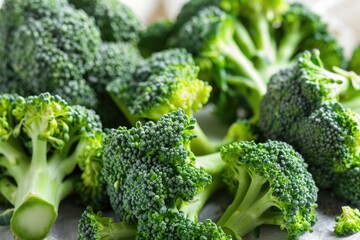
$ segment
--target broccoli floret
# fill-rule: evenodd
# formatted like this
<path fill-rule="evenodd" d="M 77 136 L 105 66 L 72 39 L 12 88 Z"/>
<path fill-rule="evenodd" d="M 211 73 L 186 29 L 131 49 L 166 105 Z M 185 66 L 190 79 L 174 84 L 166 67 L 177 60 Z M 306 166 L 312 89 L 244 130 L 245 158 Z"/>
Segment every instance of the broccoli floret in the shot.
<path fill-rule="evenodd" d="M 354 50 L 348 66 L 349 70 L 356 72 L 358 74 L 360 74 L 360 45 L 354 49 Z"/>
<path fill-rule="evenodd" d="M 334 230 L 335 233 L 339 236 L 345 236 L 353 234 L 360 231 L 360 213 L 359 209 L 348 207 L 350 206 L 343 206 L 341 215 L 336 218 L 336 224 Z"/>
<path fill-rule="evenodd" d="M 166 43 L 172 34 L 173 28 L 174 23 L 167 19 L 165 20 L 157 21 L 155 22 L 150 24 L 144 31 L 140 33 L 140 38 L 139 42 L 137 46 L 144 57 L 149 57 L 152 53 L 161 51 L 166 49 L 167 47 Z"/>
<path fill-rule="evenodd" d="M 305 52 L 294 67 L 281 71 L 272 78 L 269 84 L 267 93 L 263 99 L 260 110 L 260 127 L 266 138 L 284 141 L 293 145 L 302 155 L 310 166 L 310 170 L 313 174 L 319 188 L 328 188 L 333 187 L 337 189 L 340 181 L 336 176 L 351 172 L 350 167 L 359 160 L 358 148 L 360 139 L 360 128 L 359 121 L 360 117 L 357 112 L 357 107 L 353 108 L 358 100 L 356 87 L 360 77 L 335 67 L 335 72 L 327 71 L 323 65 L 318 52 L 313 52 Z M 350 188 L 344 188 L 344 195 L 339 191 L 335 191 L 340 197 L 348 200 L 355 199 L 345 192 Z"/>
<path fill-rule="evenodd" d="M 133 224 L 137 224 L 139 234 L 148 234 L 149 239 L 160 239 L 168 231 L 172 232 L 170 236 L 174 236 L 179 227 L 172 221 L 168 221 L 157 227 L 159 219 L 167 218 L 167 214 L 175 214 L 168 217 L 180 220 L 185 224 L 191 224 L 209 232 L 214 231 L 214 225 L 208 224 L 209 228 L 198 222 L 198 216 L 206 202 L 216 191 L 222 187 L 220 176 L 226 164 L 221 159 L 219 153 L 195 158 L 190 149 L 190 144 L 194 136 L 192 132 L 196 119 L 190 118 L 181 109 L 162 116 L 156 124 L 150 121 L 142 125 L 138 122 L 134 128 L 128 129 L 121 127 L 110 132 L 105 139 L 104 166 L 103 171 L 107 184 L 112 207 L 119 218 Z M 195 226 L 193 230 L 188 229 L 194 236 L 200 232 Z M 144 227 L 148 230 L 139 230 Z M 149 229 L 154 226 L 153 230 Z M 152 231 L 151 235 L 148 231 Z"/>
<path fill-rule="evenodd" d="M 271 141 L 258 144 L 251 141 L 247 142 L 240 142 L 231 144 L 221 149 L 221 155 L 227 166 L 227 174 L 224 174 L 224 180 L 229 186 L 236 193 L 233 201 L 221 217 L 218 223 L 225 231 L 237 239 L 242 237 L 257 227 L 264 224 L 279 225 L 281 229 L 287 229 L 289 239 L 295 239 L 301 234 L 307 231 L 311 231 L 311 227 L 316 220 L 316 214 L 315 212 L 317 196 L 317 188 L 311 175 L 307 170 L 307 166 L 300 154 L 296 152 L 291 146 L 283 142 Z"/>
<path fill-rule="evenodd" d="M 79 195 L 80 200 L 87 200 L 82 204 L 94 205 L 94 207 L 102 206 L 107 200 L 104 191 L 104 179 L 101 174 L 102 162 L 103 135 L 99 119 L 94 112 L 79 106 L 70 106 L 58 96 L 53 96 L 47 93 L 36 96 L 32 96 L 25 98 L 13 95 L 0 95 L 0 110 L 1 114 L 0 133 L 0 165 L 4 170 L 0 183 L 1 195 L 13 205 L 14 211 L 10 221 L 11 230 L 19 239 L 42 239 L 47 235 L 57 216 L 60 201 L 69 195 L 74 193 Z"/>
<path fill-rule="evenodd" d="M 141 22 L 133 12 L 132 9 L 117 0 L 70 0 L 68 1 L 77 8 L 83 9 L 88 15 L 94 17 L 96 24 L 99 28 L 101 32 L 101 40 L 109 42 L 128 42 L 137 43 L 139 40 L 139 33 L 143 30 L 144 26 Z"/>
<path fill-rule="evenodd" d="M 193 0 L 188 3 L 178 15 L 179 29 L 175 31 L 172 45 L 185 48 L 194 55 L 201 69 L 200 76 L 211 83 L 217 96 L 211 97 L 218 109 L 218 114 L 224 120 L 231 120 L 236 117 L 237 111 L 227 111 L 236 103 L 235 109 L 241 108 L 247 111 L 253 122 L 258 120 L 260 102 L 267 89 L 266 85 L 274 73 L 283 68 L 291 65 L 297 60 L 297 55 L 306 49 L 318 48 L 324 52 L 324 58 L 325 66 L 330 68 L 334 65 L 343 66 L 344 58 L 342 49 L 334 38 L 328 33 L 326 24 L 322 22 L 319 16 L 300 4 L 293 4 L 289 5 L 284 1 L 243 1 L 239 2 L 229 1 L 222 2 L 216 1 L 205 1 Z M 227 6 L 232 6 L 233 11 L 228 11 Z M 192 16 L 186 20 L 182 16 Z"/>
<path fill-rule="evenodd" d="M 58 94 L 65 93 L 64 98 L 75 97 L 70 99 L 70 102 L 77 104 L 84 104 L 88 107 L 95 107 L 96 101 L 92 94 L 85 102 L 81 97 L 92 92 L 83 80 L 86 70 L 91 68 L 94 64 L 95 56 L 98 51 L 100 43 L 100 33 L 93 20 L 82 11 L 75 10 L 68 5 L 66 1 L 52 1 L 44 0 L 20 1 L 9 1 L 7 0 L 1 10 L 4 17 L 7 31 L 5 33 L 5 47 L 7 55 L 6 64 L 6 78 L 2 80 L 3 84 L 2 93 L 15 93 L 26 96 L 47 92 L 54 94 L 56 90 Z M 74 85 L 78 85 L 79 92 L 71 96 L 66 89 L 57 89 L 62 88 L 74 87 Z M 17 21 L 12 21 L 15 17 Z"/>
<path fill-rule="evenodd" d="M 108 240 L 114 239 L 123 240 L 134 239 L 136 235 L 136 228 L 125 222 L 115 223 L 112 218 L 102 216 L 101 212 L 95 213 L 91 207 L 87 207 L 85 211 L 83 212 L 78 225 L 79 236 L 78 240 L 103 240 L 110 239 Z"/>
<path fill-rule="evenodd" d="M 209 99 L 211 88 L 207 83 L 198 79 L 198 68 L 195 64 L 190 54 L 183 49 L 171 49 L 160 52 L 154 54 L 142 64 L 138 66 L 134 74 L 133 79 L 127 82 L 120 79 L 109 84 L 107 89 L 114 100 L 127 117 L 130 123 L 134 125 L 137 120 L 142 119 L 159 120 L 162 115 L 181 108 L 190 116 L 202 108 Z M 216 147 L 210 142 L 197 124 L 194 130 L 199 137 L 193 141 L 194 146 L 193 149 L 197 154 L 205 154 L 217 151 Z"/>

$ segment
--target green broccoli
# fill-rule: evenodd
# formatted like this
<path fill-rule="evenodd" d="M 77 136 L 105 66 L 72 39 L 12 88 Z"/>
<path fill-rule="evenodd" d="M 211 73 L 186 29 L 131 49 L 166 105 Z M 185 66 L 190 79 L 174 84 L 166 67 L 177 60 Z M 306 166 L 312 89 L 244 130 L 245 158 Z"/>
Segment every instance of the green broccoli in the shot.
<path fill-rule="evenodd" d="M 142 119 L 159 120 L 163 115 L 179 108 L 183 109 L 189 116 L 201 109 L 204 104 L 208 101 L 210 94 L 211 88 L 206 82 L 202 81 L 197 78 L 198 68 L 195 64 L 190 54 L 183 49 L 171 49 L 155 53 L 142 64 L 138 66 L 134 73 L 133 78 L 127 81 L 120 79 L 112 82 L 108 85 L 107 89 L 111 96 L 133 126 L 137 120 Z M 195 132 L 199 137 L 193 141 L 194 146 L 193 150 L 200 154 L 215 152 L 216 148 L 212 145 L 198 125 L 196 123 Z"/>
<path fill-rule="evenodd" d="M 350 206 L 343 206 L 342 208 L 342 212 L 340 216 L 336 218 L 336 224 L 334 230 L 335 233 L 339 236 L 345 236 L 353 234 L 360 231 L 360 213 L 359 209 L 348 207 Z"/>
<path fill-rule="evenodd" d="M 6 0 L 0 14 L 4 19 L 4 38 L 4 43 L 7 56 L 6 61 L 5 78 L 1 80 L 3 84 L 2 93 L 15 93 L 26 96 L 47 92 L 56 93 L 64 93 L 64 98 L 73 104 L 85 104 L 85 106 L 93 108 L 96 104 L 96 99 L 92 91 L 84 80 L 85 71 L 92 67 L 101 42 L 100 33 L 92 19 L 83 12 L 71 8 L 66 1 L 33 0 L 29 1 L 12 1 Z M 77 94 L 68 94 L 67 88 L 76 86 Z M 86 102 L 80 96 L 88 95 Z"/>
<path fill-rule="evenodd" d="M 139 34 L 144 28 L 142 23 L 133 12 L 132 9 L 117 0 L 69 0 L 69 3 L 74 5 L 76 8 L 83 9 L 87 14 L 95 19 L 96 24 L 99 28 L 101 32 L 101 40 L 108 42 L 126 42 L 137 43 L 139 40 Z"/>
<path fill-rule="evenodd" d="M 71 106 L 57 96 L 53 96 L 47 93 L 36 96 L 32 96 L 25 98 L 14 95 L 0 95 L 0 110 L 1 114 L 0 125 L 0 166 L 4 169 L 0 181 L 0 194 L 14 207 L 13 214 L 10 220 L 10 226 L 14 235 L 21 239 L 42 239 L 47 235 L 57 216 L 60 201 L 71 194 L 76 193 L 83 204 L 90 205 L 98 208 L 104 205 L 108 201 L 105 189 L 105 181 L 101 173 L 103 142 L 104 135 L 97 115 L 92 111 L 80 106 Z"/>
<path fill-rule="evenodd" d="M 314 174 L 314 178 L 317 182 L 318 187 L 323 188 L 337 187 L 331 185 L 340 183 L 336 176 L 341 173 L 349 171 L 350 166 L 358 162 L 358 147 L 360 139 L 360 127 L 359 122 L 360 116 L 350 106 L 359 101 L 355 92 L 360 77 L 335 67 L 335 73 L 324 69 L 318 50 L 313 52 L 306 52 L 299 58 L 298 62 L 294 67 L 283 70 L 273 76 L 269 84 L 267 93 L 264 97 L 260 109 L 260 126 L 265 138 L 281 140 L 293 145 L 310 166 L 309 170 Z M 351 196 L 343 193 L 341 197 L 347 200 L 352 200 Z M 343 192 L 349 191 L 350 187 L 345 187 Z"/>
<path fill-rule="evenodd" d="M 193 0 L 181 11 L 178 17 L 180 27 L 174 34 L 172 46 L 185 48 L 194 55 L 200 67 L 200 76 L 211 83 L 216 94 L 213 99 L 217 106 L 218 114 L 224 121 L 234 120 L 238 111 L 229 111 L 230 106 L 234 109 L 234 102 L 242 106 L 235 106 L 246 111 L 255 123 L 258 118 L 260 102 L 267 89 L 267 84 L 271 76 L 279 70 L 294 63 L 298 54 L 308 48 L 318 48 L 324 52 L 324 60 L 326 67 L 332 67 L 333 65 L 342 66 L 344 62 L 344 58 L 342 49 L 334 38 L 328 32 L 326 26 L 316 14 L 300 4 L 292 4 L 288 6 L 287 1 L 243 1 L 239 2 L 233 1 L 205 1 Z M 182 16 L 193 16 L 186 20 Z M 228 6 L 233 6 L 230 12 Z"/>
<path fill-rule="evenodd" d="M 181 109 L 162 116 L 157 123 L 150 121 L 142 125 L 139 121 L 134 128 L 128 129 L 121 127 L 110 131 L 105 139 L 104 162 L 103 174 L 106 180 L 112 206 L 117 216 L 122 220 L 136 227 L 138 239 L 183 239 L 191 235 L 190 239 L 195 239 L 203 235 L 216 236 L 226 236 L 220 228 L 213 223 L 208 221 L 204 223 L 198 222 L 198 216 L 206 202 L 222 185 L 220 176 L 226 164 L 221 159 L 219 153 L 195 158 L 190 149 L 190 143 L 194 136 L 192 132 L 196 119 L 190 118 Z M 91 224 L 81 224 L 80 230 L 82 234 L 98 230 Z"/>
<path fill-rule="evenodd" d="M 240 239 L 248 233 L 258 227 L 264 224 L 279 225 L 281 229 L 287 229 L 289 239 L 295 239 L 304 232 L 311 231 L 311 227 L 316 220 L 316 214 L 315 212 L 317 196 L 317 188 L 311 175 L 307 170 L 307 166 L 301 156 L 289 145 L 283 142 L 271 141 L 258 144 L 251 141 L 247 142 L 240 142 L 231 144 L 222 148 L 221 153 L 222 158 L 226 163 L 226 174 L 224 174 L 224 180 L 235 194 L 234 200 L 225 211 L 218 222 L 225 232 L 230 234 L 236 239 Z"/>

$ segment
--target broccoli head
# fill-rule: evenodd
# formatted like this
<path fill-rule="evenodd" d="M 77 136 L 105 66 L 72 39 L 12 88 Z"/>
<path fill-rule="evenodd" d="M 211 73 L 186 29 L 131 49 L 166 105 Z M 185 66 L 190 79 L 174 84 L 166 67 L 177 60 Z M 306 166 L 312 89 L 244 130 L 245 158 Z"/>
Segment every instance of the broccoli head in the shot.
<path fill-rule="evenodd" d="M 230 204 L 218 222 L 225 232 L 231 234 L 234 238 L 238 239 L 244 236 L 255 228 L 264 224 L 279 225 L 281 229 L 287 229 L 289 239 L 295 239 L 301 234 L 307 231 L 311 231 L 311 226 L 316 222 L 316 214 L 315 212 L 317 196 L 317 188 L 311 175 L 307 170 L 307 166 L 300 154 L 295 151 L 291 146 L 283 142 L 271 141 L 264 143 L 257 144 L 251 141 L 234 143 L 226 146 L 221 149 L 221 155 L 227 166 L 224 176 L 224 180 L 235 195 L 233 202 Z"/>
<path fill-rule="evenodd" d="M 49 92 L 53 94 L 64 94 L 64 98 L 75 104 L 83 104 L 88 107 L 94 107 L 96 104 L 96 100 L 84 79 L 84 75 L 87 69 L 92 68 L 101 41 L 99 31 L 93 20 L 82 11 L 76 10 L 69 6 L 66 1 L 33 0 L 24 2 L 16 0 L 17 1 L 6 1 L 3 9 L 1 10 L 5 20 L 6 29 L 5 33 L 5 48 L 7 53 L 6 66 L 6 78 L 2 80 L 4 82 L 2 92 L 19 94 L 23 96 L 38 94 L 42 92 Z M 73 88 L 76 84 L 77 93 L 72 95 L 68 93 L 67 88 Z M 87 101 L 82 101 L 82 96 L 90 94 Z M 11 21 L 16 17 L 19 21 Z"/>
<path fill-rule="evenodd" d="M 350 203 L 357 205 L 355 206 L 360 206 L 360 188 L 359 184 L 360 178 L 360 163 L 358 162 L 357 162 L 342 170 L 336 172 L 332 174 L 336 177 L 334 177 L 334 183 L 333 185 L 334 191 L 336 195 Z"/>
<path fill-rule="evenodd" d="M 104 189 L 104 182 L 101 174 L 102 162 L 102 141 L 104 136 L 98 116 L 92 111 L 80 106 L 70 106 L 58 96 L 53 96 L 47 93 L 25 98 L 14 95 L 0 95 L 0 102 L 1 119 L 0 128 L 0 151 L 1 155 L 0 162 L 3 171 L 0 183 L 1 195 L 15 208 L 10 221 L 11 230 L 19 239 L 38 239 L 46 237 L 57 216 L 59 202 L 70 194 L 77 193 L 80 201 L 84 200 L 83 204 L 93 205 L 98 208 L 108 201 Z"/>
<path fill-rule="evenodd" d="M 155 123 L 150 121 L 142 124 L 138 122 L 135 127 L 128 129 L 121 127 L 111 130 L 105 138 L 105 145 L 103 174 L 107 183 L 107 187 L 113 209 L 116 214 L 121 220 L 134 226 L 137 230 L 136 237 L 144 239 L 183 239 L 183 234 L 193 236 L 188 239 L 195 239 L 201 236 L 226 236 L 221 229 L 209 220 L 203 223 L 198 222 L 198 217 L 208 199 L 223 186 L 220 177 L 225 167 L 225 163 L 221 159 L 219 153 L 195 158 L 190 149 L 190 142 L 195 137 L 192 132 L 196 120 L 191 118 L 181 110 L 177 110 L 163 116 Z M 94 230 L 90 223 L 81 229 L 89 227 L 90 231 Z"/>
<path fill-rule="evenodd" d="M 360 214 L 359 209 L 348 207 L 350 206 L 343 206 L 341 215 L 336 218 L 336 224 L 334 230 L 335 233 L 339 236 L 345 236 L 353 234 L 360 231 Z"/>
<path fill-rule="evenodd" d="M 333 71 L 326 70 L 320 58 L 318 50 L 313 52 L 306 52 L 299 58 L 298 62 L 294 67 L 283 70 L 273 76 L 269 84 L 267 93 L 262 100 L 260 111 L 260 126 L 265 138 L 280 140 L 293 145 L 305 159 L 310 166 L 309 170 L 313 175 L 319 188 L 334 188 L 337 195 L 342 198 L 354 203 L 359 194 L 356 187 L 344 187 L 350 176 L 354 175 L 353 166 L 358 164 L 359 152 L 360 130 L 358 108 L 356 104 L 359 100 L 357 86 L 360 78 L 353 73 L 335 67 Z"/>

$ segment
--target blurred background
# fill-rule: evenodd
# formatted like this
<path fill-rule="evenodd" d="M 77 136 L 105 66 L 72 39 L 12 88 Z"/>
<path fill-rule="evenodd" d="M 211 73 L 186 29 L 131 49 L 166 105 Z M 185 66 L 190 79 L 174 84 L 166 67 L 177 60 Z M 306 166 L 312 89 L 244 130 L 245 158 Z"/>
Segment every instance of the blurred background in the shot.
<path fill-rule="evenodd" d="M 345 48 L 347 55 L 349 55 L 353 47 L 360 42 L 360 24 L 357 23 L 360 22 L 360 0 L 298 0 L 290 2 L 300 2 L 304 3 L 316 12 L 322 16 L 329 25 L 332 32 L 339 38 L 340 42 Z M 174 19 L 182 6 L 182 5 L 189 0 L 120 0 L 124 3 L 132 8 L 135 12 L 144 22 L 149 23 L 164 18 Z"/>

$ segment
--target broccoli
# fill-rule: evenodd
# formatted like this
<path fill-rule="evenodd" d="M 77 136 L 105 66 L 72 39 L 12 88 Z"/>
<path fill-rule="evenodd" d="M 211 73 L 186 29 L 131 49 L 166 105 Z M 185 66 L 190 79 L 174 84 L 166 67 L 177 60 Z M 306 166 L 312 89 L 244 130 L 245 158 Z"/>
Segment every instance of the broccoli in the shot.
<path fill-rule="evenodd" d="M 101 32 L 101 40 L 108 42 L 126 42 L 137 43 L 139 40 L 139 34 L 145 28 L 141 22 L 129 7 L 117 0 L 69 0 L 69 3 L 74 5 L 77 8 L 82 9 L 90 16 L 94 17 L 96 24 L 99 28 Z"/>
<path fill-rule="evenodd" d="M 359 209 L 348 207 L 350 206 L 343 206 L 341 215 L 336 218 L 336 224 L 334 230 L 335 233 L 339 236 L 345 236 L 353 234 L 360 231 L 360 213 Z"/>
<path fill-rule="evenodd" d="M 308 48 L 318 48 L 324 52 L 324 60 L 326 67 L 332 67 L 333 65 L 342 66 L 344 62 L 344 58 L 342 49 L 334 38 L 328 32 L 326 26 L 319 17 L 301 4 L 293 4 L 289 5 L 284 1 L 244 1 L 240 2 L 204 1 L 193 0 L 181 11 L 178 17 L 180 27 L 174 34 L 172 46 L 185 48 L 194 55 L 200 67 L 200 76 L 211 83 L 216 94 L 213 99 L 218 109 L 218 114 L 223 121 L 235 120 L 237 111 L 228 111 L 235 103 L 242 105 L 234 107 L 246 110 L 254 123 L 258 118 L 260 102 L 267 89 L 267 84 L 271 76 L 279 70 L 294 63 L 298 54 Z M 236 6 L 231 8 L 234 11 L 228 11 L 226 6 Z M 186 20 L 182 16 L 193 16 Z"/>
<path fill-rule="evenodd" d="M 92 205 L 97 208 L 102 206 L 108 201 L 105 189 L 105 181 L 101 173 L 103 142 L 104 135 L 102 131 L 98 116 L 92 111 L 80 106 L 70 106 L 58 96 L 53 96 L 48 93 L 38 95 L 25 98 L 19 96 L 6 94 L 0 96 L 0 109 L 1 113 L 0 128 L 0 165 L 3 169 L 0 182 L 0 195 L 13 205 L 14 210 L 10 222 L 10 227 L 14 235 L 21 239 L 42 239 L 47 235 L 57 216 L 60 201 L 71 194 L 76 193 L 83 204 Z"/>
<path fill-rule="evenodd" d="M 105 139 L 104 150 L 104 163 L 103 174 L 106 180 L 112 206 L 117 216 L 122 220 L 136 227 L 138 239 L 182 239 L 188 235 L 190 239 L 195 239 L 203 235 L 216 236 L 226 236 L 219 227 L 208 221 L 204 223 L 198 222 L 198 216 L 204 205 L 211 195 L 223 186 L 220 177 L 225 165 L 221 159 L 219 153 L 195 158 L 190 149 L 190 143 L 194 136 L 192 132 L 196 120 L 191 118 L 181 110 L 177 110 L 165 115 L 156 123 L 149 121 L 143 125 L 139 122 L 131 130 L 123 127 L 109 131 Z M 90 224 L 81 224 L 80 230 L 82 235 L 92 231 L 98 231 Z"/>
<path fill-rule="evenodd" d="M 101 41 L 100 33 L 93 20 L 82 11 L 75 10 L 64 1 L 33 0 L 29 1 L 12 1 L 6 0 L 0 14 L 4 19 L 3 27 L 4 40 L 3 44 L 7 55 L 5 66 L 5 78 L 1 80 L 3 84 L 2 93 L 16 93 L 24 96 L 28 96 L 45 92 L 64 94 L 64 98 L 73 104 L 85 104 L 85 106 L 93 108 L 96 104 L 96 99 L 90 88 L 84 80 L 86 70 L 92 68 Z M 77 93 L 69 94 L 67 88 L 76 89 Z M 87 101 L 83 101 L 83 96 L 88 95 Z"/>
<path fill-rule="evenodd" d="M 207 102 L 210 95 L 211 87 L 205 82 L 197 79 L 198 67 L 196 67 L 191 55 L 183 49 L 171 49 L 155 53 L 142 64 L 137 67 L 134 73 L 133 79 L 127 81 L 120 79 L 112 82 L 108 85 L 107 89 L 111 96 L 133 126 L 137 120 L 142 119 L 158 120 L 163 115 L 181 107 L 189 116 L 201 109 L 203 105 Z M 216 151 L 215 147 L 211 144 L 199 126 L 196 123 L 195 131 L 199 138 L 193 141 L 194 146 L 193 151 L 197 151 L 197 154 L 204 154 Z"/>
<path fill-rule="evenodd" d="M 218 223 L 225 231 L 237 239 L 242 237 L 257 227 L 264 224 L 279 225 L 281 229 L 287 229 L 289 239 L 295 239 L 301 234 L 306 231 L 311 231 L 311 227 L 316 220 L 316 214 L 315 212 L 317 196 L 317 188 L 311 175 L 307 170 L 307 166 L 301 156 L 289 145 L 283 142 L 271 141 L 264 143 L 257 144 L 251 141 L 246 142 L 240 142 L 231 144 L 222 148 L 221 153 L 222 158 L 227 164 L 227 171 L 224 175 L 224 180 L 235 193 L 234 199 L 221 217 Z"/>
<path fill-rule="evenodd" d="M 294 146 L 310 166 L 309 170 L 313 173 L 319 188 L 330 188 L 334 184 L 340 184 L 336 176 L 348 171 L 350 166 L 358 162 L 358 147 L 360 132 L 359 117 L 358 113 L 348 106 L 352 105 L 358 101 L 358 97 L 354 94 L 360 77 L 335 67 L 335 73 L 324 69 L 318 50 L 312 52 L 306 52 L 299 58 L 298 62 L 294 67 L 283 70 L 273 76 L 269 84 L 267 93 L 264 97 L 260 109 L 260 126 L 265 138 L 285 141 Z M 342 194 L 342 198 L 351 200 L 350 195 Z M 346 191 L 351 187 L 342 190 Z"/>

